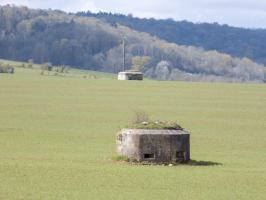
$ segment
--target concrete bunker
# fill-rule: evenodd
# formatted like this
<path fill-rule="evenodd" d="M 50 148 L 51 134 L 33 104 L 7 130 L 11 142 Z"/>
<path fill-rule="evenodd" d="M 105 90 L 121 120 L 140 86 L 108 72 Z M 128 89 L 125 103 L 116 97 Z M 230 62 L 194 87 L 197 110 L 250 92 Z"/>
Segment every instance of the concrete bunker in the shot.
<path fill-rule="evenodd" d="M 125 156 L 131 161 L 146 162 L 144 161 L 159 163 L 173 163 L 186 162 L 190 160 L 190 134 L 183 130 L 164 130 L 139 129 L 123 129 L 118 133 L 117 142 L 117 151 L 120 156 Z"/>
<path fill-rule="evenodd" d="M 143 80 L 143 76 L 142 72 L 136 71 L 126 71 L 122 72 L 119 72 L 118 76 L 118 80 Z"/>

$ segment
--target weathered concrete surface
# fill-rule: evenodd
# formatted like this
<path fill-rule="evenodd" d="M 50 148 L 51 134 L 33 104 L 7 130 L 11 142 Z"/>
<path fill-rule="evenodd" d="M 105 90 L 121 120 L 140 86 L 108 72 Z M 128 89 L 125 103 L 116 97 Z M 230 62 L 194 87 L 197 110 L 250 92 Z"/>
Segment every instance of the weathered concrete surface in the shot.
<path fill-rule="evenodd" d="M 133 71 L 127 71 L 123 72 L 119 72 L 118 76 L 118 80 L 143 80 L 143 74 L 141 72 Z"/>
<path fill-rule="evenodd" d="M 159 162 L 182 162 L 190 160 L 190 134 L 184 131 L 178 130 L 158 130 L 136 129 L 123 129 L 118 133 L 117 142 L 117 151 L 119 155 L 127 156 L 130 160 L 142 161 Z"/>

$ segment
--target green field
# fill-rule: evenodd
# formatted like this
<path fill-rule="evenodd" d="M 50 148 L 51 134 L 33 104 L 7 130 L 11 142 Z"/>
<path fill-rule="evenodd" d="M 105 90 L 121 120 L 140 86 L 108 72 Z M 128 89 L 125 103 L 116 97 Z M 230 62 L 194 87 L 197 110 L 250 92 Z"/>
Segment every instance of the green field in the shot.
<path fill-rule="evenodd" d="M 0 200 L 5 200 L 96 199 L 159 199 L 218 200 L 233 199 L 262 200 L 266 199 L 266 85 L 244 84 L 220 84 L 146 81 L 140 82 L 122 82 L 115 80 L 113 76 L 99 73 L 95 73 L 96 78 L 89 78 L 92 72 L 72 71 L 67 77 L 41 75 L 38 69 L 31 70 L 18 68 L 14 75 L 0 74 Z M 118 163 L 112 160 L 115 155 L 115 141 L 118 130 L 128 124 L 136 110 L 142 110 L 150 114 L 153 119 L 170 120 L 176 120 L 191 133 L 191 156 L 193 160 L 220 163 L 220 165 L 192 166 L 141 166 Z"/>

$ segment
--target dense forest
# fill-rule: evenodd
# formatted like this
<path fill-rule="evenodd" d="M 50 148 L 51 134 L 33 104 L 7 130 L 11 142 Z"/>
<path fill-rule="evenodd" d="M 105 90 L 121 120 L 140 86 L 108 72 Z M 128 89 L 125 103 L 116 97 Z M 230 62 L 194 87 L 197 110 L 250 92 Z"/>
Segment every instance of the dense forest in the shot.
<path fill-rule="evenodd" d="M 111 24 L 94 17 L 86 17 L 69 14 L 56 10 L 48 10 L 30 9 L 26 7 L 17 7 L 8 5 L 0 7 L 0 58 L 23 61 L 31 60 L 36 63 L 45 63 L 49 62 L 55 65 L 67 65 L 79 68 L 116 73 L 122 69 L 123 62 L 122 55 L 122 45 L 124 37 L 126 45 L 126 68 L 140 70 L 148 77 L 161 80 L 215 81 L 240 82 L 266 82 L 266 68 L 262 65 L 258 64 L 247 58 L 237 58 L 215 51 L 206 51 L 200 48 L 169 43 L 156 37 L 144 32 L 140 32 L 119 24 Z"/>
<path fill-rule="evenodd" d="M 124 16 L 126 15 L 107 13 L 101 12 L 97 13 L 85 12 L 81 12 L 76 15 L 83 16 L 87 16 L 96 17 L 109 23 L 114 24 L 118 23 L 129 27 L 138 31 L 150 33 L 152 35 L 156 36 L 169 42 L 173 42 L 177 44 L 191 46 L 201 47 L 206 50 L 216 50 L 220 52 L 226 53 L 236 57 L 247 57 L 259 63 L 266 65 L 266 29 L 250 29 L 231 27 L 227 25 L 220 25 L 216 23 L 211 24 L 207 23 L 200 23 L 196 24 L 186 21 L 180 21 L 178 22 L 171 19 L 164 20 L 148 19 L 143 19 L 132 17 L 132 15 Z"/>

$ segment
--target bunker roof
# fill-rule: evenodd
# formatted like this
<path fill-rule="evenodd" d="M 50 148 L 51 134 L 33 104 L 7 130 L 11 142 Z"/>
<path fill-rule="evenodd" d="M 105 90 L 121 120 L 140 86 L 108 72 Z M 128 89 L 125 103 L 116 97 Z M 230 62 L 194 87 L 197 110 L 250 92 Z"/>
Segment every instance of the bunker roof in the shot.
<path fill-rule="evenodd" d="M 131 74 L 136 75 L 141 75 L 142 73 L 143 72 L 135 71 L 125 71 L 123 72 L 119 72 L 119 74 L 125 74 L 126 75 L 130 74 L 133 75 Z"/>
<path fill-rule="evenodd" d="M 139 135 L 185 135 L 190 134 L 186 131 L 182 130 L 159 129 L 124 129 L 121 131 L 128 134 Z"/>

